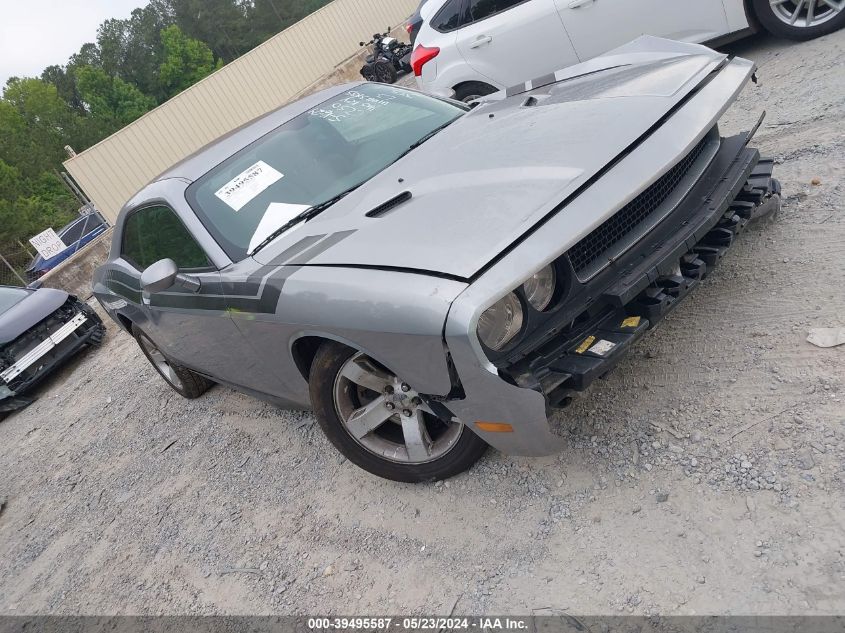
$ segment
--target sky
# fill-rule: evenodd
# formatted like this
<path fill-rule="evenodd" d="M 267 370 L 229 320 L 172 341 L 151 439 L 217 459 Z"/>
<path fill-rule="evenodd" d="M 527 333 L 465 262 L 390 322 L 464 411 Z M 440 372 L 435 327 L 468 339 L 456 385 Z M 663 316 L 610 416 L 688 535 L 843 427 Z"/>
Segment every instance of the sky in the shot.
<path fill-rule="evenodd" d="M 106 18 L 128 18 L 132 10 L 146 4 L 146 0 L 0 0 L 0 91 L 10 76 L 38 76 L 45 67 L 55 64 L 64 65 L 72 54 L 78 51 L 82 44 L 95 41 L 97 29 Z"/>

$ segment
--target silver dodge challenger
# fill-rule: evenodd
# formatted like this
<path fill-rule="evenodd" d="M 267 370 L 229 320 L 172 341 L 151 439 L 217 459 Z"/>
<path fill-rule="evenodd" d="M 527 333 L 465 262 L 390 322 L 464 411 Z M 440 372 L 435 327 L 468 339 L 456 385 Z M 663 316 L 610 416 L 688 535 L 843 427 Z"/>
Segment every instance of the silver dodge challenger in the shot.
<path fill-rule="evenodd" d="M 127 203 L 116 222 L 109 260 L 95 273 L 94 292 L 106 311 L 135 338 L 147 359 L 171 387 L 187 398 L 197 398 L 213 383 L 222 383 L 285 407 L 312 408 L 328 439 L 352 462 L 375 475 L 399 481 L 426 481 L 450 477 L 470 467 L 490 445 L 512 455 L 547 455 L 562 447 L 546 416 L 612 369 L 626 351 L 669 312 L 711 271 L 749 221 L 780 207 L 779 185 L 772 177 L 772 163 L 747 145 L 754 131 L 723 139 L 716 123 L 755 71 L 754 63 L 699 46 L 646 37 L 586 63 L 533 80 L 468 105 L 388 85 L 361 83 L 333 87 L 281 108 L 217 140 L 161 175 Z"/>

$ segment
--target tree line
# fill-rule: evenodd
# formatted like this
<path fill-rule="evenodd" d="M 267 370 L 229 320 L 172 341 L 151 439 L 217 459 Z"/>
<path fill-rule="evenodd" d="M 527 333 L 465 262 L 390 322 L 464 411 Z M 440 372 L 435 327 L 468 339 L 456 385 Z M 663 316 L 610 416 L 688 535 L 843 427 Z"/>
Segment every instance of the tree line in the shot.
<path fill-rule="evenodd" d="M 79 152 L 91 146 L 325 4 L 330 0 L 151 0 L 145 7 L 134 10 L 128 19 L 108 19 L 100 25 L 95 42 L 87 43 L 64 64 L 48 66 L 39 77 L 13 77 L 7 82 L 0 100 L 0 244 L 23 241 L 50 226 L 58 229 L 74 217 L 79 204 L 61 181 L 62 160 L 67 159 L 66 145 Z"/>

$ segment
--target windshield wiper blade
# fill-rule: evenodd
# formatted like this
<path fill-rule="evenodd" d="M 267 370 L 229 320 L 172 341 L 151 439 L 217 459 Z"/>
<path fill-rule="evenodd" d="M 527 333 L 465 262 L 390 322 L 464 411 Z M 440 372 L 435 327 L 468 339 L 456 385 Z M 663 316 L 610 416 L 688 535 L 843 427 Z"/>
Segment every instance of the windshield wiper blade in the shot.
<path fill-rule="evenodd" d="M 435 128 L 416 141 L 412 144 L 396 158 L 393 162 L 394 163 L 422 145 L 444 129 L 456 121 L 459 117 L 448 121 Z"/>
<path fill-rule="evenodd" d="M 274 231 L 269 235 L 248 254 L 253 255 L 268 245 L 278 237 L 298 224 L 308 221 L 338 202 L 361 185 L 358 184 L 324 201 L 310 207 L 293 218 Z"/>
<path fill-rule="evenodd" d="M 427 141 L 429 140 L 441 131 L 456 121 L 458 117 L 448 121 L 433 129 L 411 145 L 409 146 L 408 150 L 412 150 L 417 148 Z"/>

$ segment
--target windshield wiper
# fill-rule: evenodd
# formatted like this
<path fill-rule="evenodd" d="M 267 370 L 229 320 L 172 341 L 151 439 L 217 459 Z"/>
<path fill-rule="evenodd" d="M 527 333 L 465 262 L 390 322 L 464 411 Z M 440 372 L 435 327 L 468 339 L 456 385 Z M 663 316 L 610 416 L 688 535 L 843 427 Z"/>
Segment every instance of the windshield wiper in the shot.
<path fill-rule="evenodd" d="M 447 127 L 456 121 L 459 117 L 457 117 L 444 123 L 427 133 L 411 145 L 396 158 L 393 162 L 396 162 L 412 151 L 416 149 Z"/>
<path fill-rule="evenodd" d="M 433 129 L 411 145 L 407 149 L 412 150 L 417 148 L 454 122 L 459 116 Z"/>
<path fill-rule="evenodd" d="M 310 207 L 293 218 L 274 231 L 269 235 L 248 254 L 253 255 L 268 245 L 281 235 L 298 224 L 309 220 L 318 215 L 339 201 L 357 188 L 361 186 L 362 182 L 324 201 Z"/>

